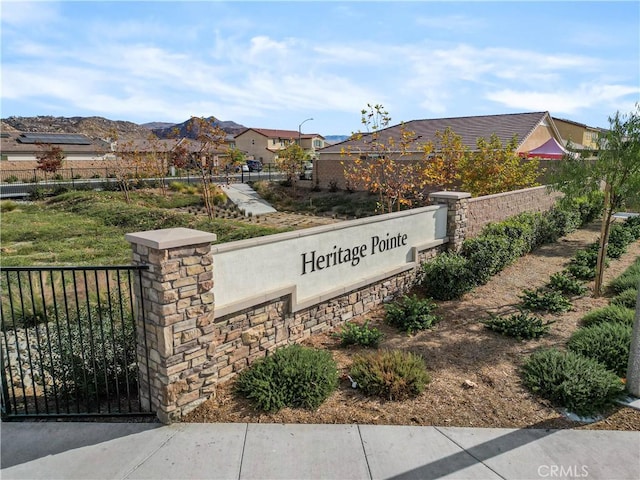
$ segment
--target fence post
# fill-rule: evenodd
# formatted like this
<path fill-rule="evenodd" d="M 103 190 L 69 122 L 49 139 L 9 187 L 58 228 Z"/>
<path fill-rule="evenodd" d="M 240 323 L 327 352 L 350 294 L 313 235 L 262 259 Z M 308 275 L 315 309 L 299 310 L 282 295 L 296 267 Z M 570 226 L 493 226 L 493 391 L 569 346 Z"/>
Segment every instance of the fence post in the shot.
<path fill-rule="evenodd" d="M 151 406 L 157 413 L 158 418 L 164 423 L 175 421 L 214 394 L 217 377 L 214 354 L 215 348 L 213 328 L 214 305 L 211 242 L 216 240 L 216 234 L 185 228 L 173 228 L 161 230 L 132 233 L 125 236 L 132 246 L 133 264 L 148 266 L 148 270 L 142 271 L 141 284 L 136 290 L 137 309 L 145 308 L 147 352 L 144 352 L 144 338 L 138 338 L 138 353 L 141 399 L 145 407 Z M 143 329 L 139 326 L 137 335 L 142 336 Z M 143 315 L 138 315 L 138 322 Z"/>
<path fill-rule="evenodd" d="M 432 204 L 439 204 L 446 205 L 448 209 L 447 220 L 447 236 L 449 237 L 448 250 L 452 252 L 459 252 L 460 249 L 466 237 L 468 217 L 468 201 L 472 194 L 464 192 L 442 191 L 428 194 Z"/>

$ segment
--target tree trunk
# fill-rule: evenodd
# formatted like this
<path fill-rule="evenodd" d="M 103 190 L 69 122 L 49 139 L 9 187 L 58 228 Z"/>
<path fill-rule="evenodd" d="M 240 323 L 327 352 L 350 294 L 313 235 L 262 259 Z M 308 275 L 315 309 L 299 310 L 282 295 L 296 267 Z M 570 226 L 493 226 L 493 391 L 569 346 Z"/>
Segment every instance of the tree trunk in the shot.
<path fill-rule="evenodd" d="M 640 398 L 640 282 L 638 288 L 638 293 L 636 302 L 635 319 L 633 329 L 626 380 L 627 390 L 634 396 Z"/>
<path fill-rule="evenodd" d="M 604 199 L 604 205 L 602 222 L 599 243 L 599 247 L 596 268 L 596 273 L 594 289 L 594 297 L 600 297 L 602 293 L 602 288 L 608 243 L 611 219 L 613 214 L 611 198 L 611 188 L 609 184 L 605 184 Z"/>

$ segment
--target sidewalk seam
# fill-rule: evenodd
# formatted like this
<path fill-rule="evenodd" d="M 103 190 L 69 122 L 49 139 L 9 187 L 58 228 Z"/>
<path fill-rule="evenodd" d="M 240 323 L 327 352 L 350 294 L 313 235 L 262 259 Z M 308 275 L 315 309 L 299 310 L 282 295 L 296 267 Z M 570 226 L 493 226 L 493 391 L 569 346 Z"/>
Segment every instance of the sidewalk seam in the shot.
<path fill-rule="evenodd" d="M 362 436 L 360 428 L 360 424 L 356 424 L 363 451 L 364 457 L 367 467 L 369 474 L 369 479 L 372 480 L 373 478 L 370 465 L 369 464 L 368 458 L 366 450 Z"/>
<path fill-rule="evenodd" d="M 246 446 L 248 434 L 248 431 L 249 423 L 246 423 L 245 432 L 243 443 L 239 469 L 238 476 L 238 480 L 242 479 L 242 468 Z"/>
<path fill-rule="evenodd" d="M 124 480 L 128 478 L 150 458 L 154 455 L 166 445 L 181 431 L 182 431 L 183 427 L 181 426 L 168 438 L 164 442 L 151 452 L 136 465 L 129 470 L 125 475 L 121 477 Z"/>
<path fill-rule="evenodd" d="M 496 470 L 492 468 L 488 465 L 482 460 L 478 458 L 471 453 L 465 448 L 441 430 L 436 426 L 432 427 L 450 441 L 460 448 L 466 453 L 473 458 L 478 462 L 493 472 L 499 477 L 503 479 L 508 480 L 503 475 L 499 474 Z"/>

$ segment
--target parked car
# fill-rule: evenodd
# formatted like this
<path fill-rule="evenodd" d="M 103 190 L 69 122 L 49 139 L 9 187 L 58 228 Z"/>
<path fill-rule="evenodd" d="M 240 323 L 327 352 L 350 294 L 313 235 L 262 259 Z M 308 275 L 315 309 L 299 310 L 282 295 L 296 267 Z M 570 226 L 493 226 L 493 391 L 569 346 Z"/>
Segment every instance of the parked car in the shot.
<path fill-rule="evenodd" d="M 303 167 L 303 171 L 300 174 L 300 179 L 303 180 L 310 180 L 312 179 L 313 169 L 313 163 L 311 162 L 306 162 Z"/>
<path fill-rule="evenodd" d="M 262 171 L 263 167 L 262 163 L 260 161 L 256 160 L 247 160 L 246 163 L 250 172 L 252 171 L 256 171 L 258 172 Z"/>

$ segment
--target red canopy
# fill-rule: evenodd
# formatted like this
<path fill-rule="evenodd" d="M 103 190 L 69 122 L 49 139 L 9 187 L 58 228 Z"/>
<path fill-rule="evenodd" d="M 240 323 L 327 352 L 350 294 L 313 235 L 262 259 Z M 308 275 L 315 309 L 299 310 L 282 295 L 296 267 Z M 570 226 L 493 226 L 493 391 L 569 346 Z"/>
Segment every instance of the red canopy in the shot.
<path fill-rule="evenodd" d="M 566 149 L 555 140 L 555 138 L 548 139 L 548 141 L 531 151 L 524 153 L 524 155 L 528 158 L 534 157 L 550 159 L 560 159 L 569 153 Z"/>

